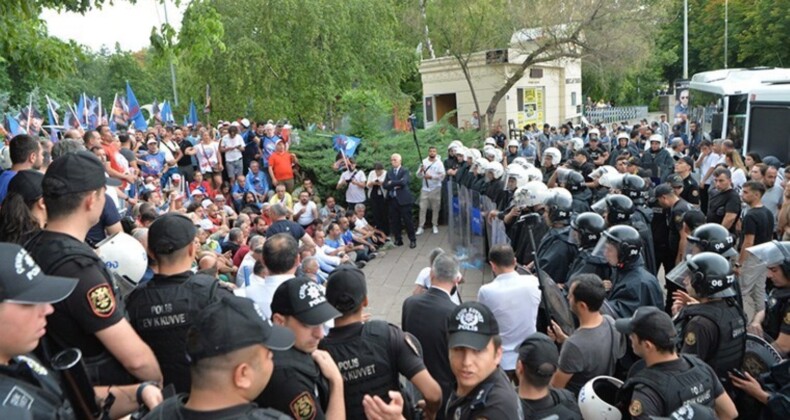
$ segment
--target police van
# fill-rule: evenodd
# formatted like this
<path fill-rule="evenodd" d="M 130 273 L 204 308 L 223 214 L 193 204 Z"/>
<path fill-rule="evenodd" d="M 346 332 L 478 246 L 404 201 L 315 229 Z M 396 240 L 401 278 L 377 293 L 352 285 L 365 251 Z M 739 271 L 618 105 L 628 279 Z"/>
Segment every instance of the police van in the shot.
<path fill-rule="evenodd" d="M 743 148 L 743 153 L 752 152 L 759 153 L 761 157 L 774 156 L 784 163 L 790 159 L 790 81 L 762 86 L 751 91 L 749 95 L 748 110 Z"/>

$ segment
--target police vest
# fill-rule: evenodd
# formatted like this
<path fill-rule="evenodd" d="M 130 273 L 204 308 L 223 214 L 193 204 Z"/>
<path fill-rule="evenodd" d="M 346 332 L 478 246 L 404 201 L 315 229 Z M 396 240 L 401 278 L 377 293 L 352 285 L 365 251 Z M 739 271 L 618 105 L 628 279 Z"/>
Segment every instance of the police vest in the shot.
<path fill-rule="evenodd" d="M 685 331 L 689 321 L 696 316 L 700 316 L 709 320 L 718 327 L 718 341 L 715 354 L 711 359 L 706 361 L 714 370 L 722 382 L 728 382 L 728 372 L 732 369 L 741 368 L 744 355 L 746 339 L 745 318 L 742 311 L 735 303 L 733 299 L 729 299 L 703 304 L 685 306 L 676 322 L 681 326 L 681 337 L 687 336 Z"/>
<path fill-rule="evenodd" d="M 788 310 L 788 306 L 790 306 L 790 289 L 774 289 L 769 296 L 768 302 L 766 306 L 766 316 L 763 325 L 764 334 L 775 340 L 778 338 L 780 332 L 780 328 L 783 322 L 785 322 L 784 315 Z"/>
<path fill-rule="evenodd" d="M 360 419 L 365 418 L 362 402 L 364 395 L 377 395 L 385 401 L 389 401 L 388 391 L 399 389 L 398 371 L 394 364 L 394 357 L 391 347 L 390 328 L 389 324 L 383 321 L 374 320 L 364 323 L 361 336 L 355 337 L 345 340 L 322 341 L 320 347 L 326 350 L 337 364 L 344 381 L 344 390 L 346 413 L 347 419 Z"/>
<path fill-rule="evenodd" d="M 300 376 L 308 379 L 314 386 L 314 398 L 324 410 L 328 407 L 329 399 L 329 385 L 327 380 L 321 373 L 319 368 L 310 355 L 304 353 L 294 348 L 288 350 L 275 352 L 274 359 L 275 369 L 287 372 L 289 378 L 293 376 Z M 292 395 L 288 401 L 282 401 L 278 402 L 268 401 L 272 406 L 279 409 L 289 406 L 297 395 Z M 256 401 L 260 405 L 264 402 L 261 398 L 265 392 L 260 395 Z M 266 388 L 273 386 L 276 387 L 278 383 L 270 381 Z"/>
<path fill-rule="evenodd" d="M 188 394 L 179 394 L 165 400 L 144 418 L 154 420 L 170 420 L 183 418 L 184 404 L 188 398 Z M 238 413 L 232 418 L 237 419 L 264 420 L 291 420 L 292 418 L 279 411 L 268 408 L 260 408 L 253 404 L 249 404 L 246 411 L 242 413 Z"/>
<path fill-rule="evenodd" d="M 125 314 L 125 307 L 120 296 L 119 290 L 114 278 L 108 271 L 104 263 L 99 256 L 84 244 L 77 241 L 64 238 L 60 238 L 43 242 L 40 240 L 41 232 L 29 240 L 24 246 L 45 274 L 56 274 L 58 269 L 68 262 L 73 262 L 84 268 L 93 266 L 100 267 L 100 271 L 116 296 L 116 310 Z M 95 384 L 115 384 L 119 385 L 134 383 L 134 379 L 126 370 L 120 362 L 105 349 L 102 353 L 91 357 L 84 357 L 85 367 L 91 382 Z M 66 344 L 54 334 L 48 332 L 46 336 L 51 338 L 55 346 L 62 350 L 73 346 Z M 54 349 L 50 349 L 53 354 L 58 353 Z"/>
<path fill-rule="evenodd" d="M 77 418 L 69 402 L 65 397 L 56 379 L 36 360 L 27 356 L 18 356 L 14 359 L 15 365 L 6 368 L 0 375 L 0 401 L 2 405 L 0 412 L 4 418 L 26 418 L 30 416 L 35 419 L 72 419 Z M 33 385 L 30 380 L 37 383 Z M 14 373 L 8 372 L 15 369 Z"/>
<path fill-rule="evenodd" d="M 191 385 L 189 363 L 186 357 L 186 338 L 187 332 L 198 312 L 216 299 L 218 283 L 214 278 L 201 274 L 185 273 L 167 277 L 157 277 L 132 292 L 127 299 L 126 306 L 132 326 L 142 339 L 152 348 L 161 367 L 165 383 L 174 383 L 177 392 L 188 392 Z"/>
<path fill-rule="evenodd" d="M 564 389 L 559 389 L 549 388 L 549 394 L 554 402 L 552 407 L 540 410 L 533 410 L 530 404 L 522 398 L 520 406 L 522 412 L 521 419 L 537 420 L 544 419 L 554 416 L 554 418 L 565 420 L 582 420 L 576 399 L 572 393 Z"/>
<path fill-rule="evenodd" d="M 710 375 L 706 364 L 694 356 L 683 354 L 679 355 L 692 367 L 684 372 L 670 371 L 665 371 L 655 368 L 644 368 L 627 380 L 618 392 L 618 405 L 623 413 L 628 413 L 628 409 L 635 386 L 640 384 L 648 387 L 658 394 L 664 403 L 665 413 L 660 414 L 665 416 L 685 404 L 696 403 L 713 408 L 715 397 L 713 393 L 715 378 Z"/>

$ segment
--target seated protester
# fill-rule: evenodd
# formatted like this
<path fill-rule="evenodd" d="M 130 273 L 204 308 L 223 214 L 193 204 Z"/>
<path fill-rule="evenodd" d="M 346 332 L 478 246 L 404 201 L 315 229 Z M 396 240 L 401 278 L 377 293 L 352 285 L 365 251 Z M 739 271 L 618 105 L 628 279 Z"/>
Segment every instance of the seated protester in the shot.
<path fill-rule="evenodd" d="M 265 172 L 261 170 L 258 161 L 252 161 L 249 165 L 249 169 L 246 178 L 246 184 L 255 195 L 259 201 L 266 201 L 268 198 L 269 187 L 268 178 Z"/>
<path fill-rule="evenodd" d="M 193 196 L 195 190 L 201 190 L 204 196 L 206 196 L 210 189 L 210 185 L 208 181 L 203 179 L 203 174 L 199 172 L 195 172 L 193 181 L 189 183 L 188 190 L 192 192 Z"/>
<path fill-rule="evenodd" d="M 227 218 L 224 214 L 220 212 L 216 204 L 215 204 L 209 199 L 205 199 L 201 204 L 205 211 L 205 220 L 209 220 L 215 229 L 215 231 L 221 227 L 228 227 Z"/>
<path fill-rule="evenodd" d="M 366 265 L 366 253 L 363 251 L 365 247 L 362 245 L 355 245 L 352 243 L 347 243 L 343 237 L 343 232 L 340 226 L 337 222 L 330 222 L 330 223 L 326 230 L 325 246 L 331 250 L 326 253 L 331 255 L 340 256 L 343 254 L 348 254 L 350 259 L 356 262 L 356 265 L 361 268 Z"/>
<path fill-rule="evenodd" d="M 371 242 L 367 241 L 360 235 L 353 231 L 350 219 L 345 216 L 338 218 L 338 223 L 341 228 L 343 237 L 346 243 L 352 243 L 356 245 L 361 245 L 365 248 L 363 250 L 370 258 L 368 259 L 373 259 L 377 256 L 376 251 L 376 246 Z"/>
<path fill-rule="evenodd" d="M 159 150 L 158 146 L 158 142 L 155 137 L 149 137 L 147 141 L 147 151 L 141 155 L 141 161 L 147 163 L 141 167 L 141 170 L 144 175 L 151 176 L 158 178 L 167 170 L 167 160 L 165 152 Z"/>
<path fill-rule="evenodd" d="M 263 204 L 258 199 L 256 195 L 252 192 L 246 192 L 243 196 L 239 210 L 241 212 L 246 212 L 248 211 L 256 214 L 260 212 Z"/>
<path fill-rule="evenodd" d="M 411 295 L 416 295 L 424 293 L 431 288 L 431 271 L 434 260 L 441 254 L 445 252 L 442 248 L 434 248 L 429 255 L 429 265 L 421 270 L 418 274 L 415 283 L 415 287 Z M 462 303 L 456 286 L 451 294 L 450 298 L 456 305 Z M 463 278 L 458 278 L 455 283 L 460 282 Z"/>
<path fill-rule="evenodd" d="M 250 252 L 247 253 L 239 263 L 236 278 L 236 285 L 242 287 L 250 284 L 250 279 L 256 262 L 262 262 L 263 245 L 265 238 L 260 235 L 255 235 L 250 238 L 249 243 Z"/>
<path fill-rule="evenodd" d="M 345 252 L 344 248 L 333 248 L 325 243 L 325 232 L 321 230 L 316 230 L 314 234 L 314 239 L 316 246 L 316 253 L 315 255 L 318 260 L 319 264 L 321 270 L 327 273 L 331 273 L 338 265 L 350 262 L 350 257 Z"/>
<path fill-rule="evenodd" d="M 291 418 L 276 410 L 259 408 L 252 402 L 266 387 L 274 369 L 272 350 L 283 351 L 291 348 L 295 341 L 294 334 L 286 328 L 272 325 L 261 317 L 254 303 L 246 298 L 227 296 L 205 308 L 196 318 L 187 335 L 187 354 L 191 363 L 191 386 L 189 394 L 179 394 L 164 401 L 146 417 L 152 419 L 197 418 L 227 419 L 232 418 L 259 418 L 286 419 Z"/>
<path fill-rule="evenodd" d="M 267 226 L 270 226 L 273 222 L 274 220 L 272 216 L 271 209 L 272 205 L 268 202 L 263 202 L 260 206 L 260 214 Z"/>
<path fill-rule="evenodd" d="M 316 256 L 314 256 L 316 249 L 314 246 L 311 251 L 314 255 L 303 257 L 302 259 L 301 270 L 304 275 L 312 281 L 320 285 L 324 285 L 328 277 L 328 273 L 321 271 L 319 262 Z"/>
<path fill-rule="evenodd" d="M 319 210 L 319 217 L 323 220 L 325 224 L 331 221 L 335 221 L 341 216 L 345 214 L 345 209 L 341 206 L 336 204 L 335 197 L 329 196 L 325 199 L 326 205 Z"/>
<path fill-rule="evenodd" d="M 318 217 L 318 209 L 314 201 L 311 202 L 309 192 L 303 191 L 298 195 L 299 201 L 294 204 L 293 211 L 294 212 L 293 217 L 297 223 L 305 229 L 309 234 L 312 230 L 311 226 Z"/>
<path fill-rule="evenodd" d="M 557 367 L 551 379 L 551 386 L 557 388 L 565 388 L 576 396 L 588 381 L 598 376 L 614 376 L 617 362 L 625 353 L 626 338 L 614 328 L 614 319 L 607 315 L 603 315 L 600 310 L 606 296 L 606 291 L 600 278 L 593 274 L 580 274 L 570 280 L 568 299 L 571 311 L 579 319 L 579 326 L 569 338 L 555 322 L 548 331 L 549 336 L 561 346 Z"/>
<path fill-rule="evenodd" d="M 214 198 L 214 202 L 220 212 L 225 215 L 226 219 L 231 222 L 235 221 L 238 217 L 238 213 L 234 209 L 232 206 L 228 205 L 225 197 L 221 194 L 217 194 Z"/>
<path fill-rule="evenodd" d="M 228 237 L 226 241 L 221 242 L 221 246 L 224 254 L 229 252 L 233 256 L 247 240 L 241 228 L 231 228 L 228 234 Z"/>
<path fill-rule="evenodd" d="M 255 192 L 251 185 L 247 184 L 247 179 L 242 175 L 238 175 L 231 189 L 231 196 L 234 204 L 238 209 L 241 205 L 242 199 L 245 193 L 250 192 Z"/>
<path fill-rule="evenodd" d="M 286 190 L 286 185 L 281 183 L 276 186 L 274 195 L 270 198 L 269 202 L 271 205 L 280 204 L 284 205 L 289 211 L 293 211 L 293 205 L 294 205 L 292 196 Z"/>
<path fill-rule="evenodd" d="M 518 393 L 520 400 L 523 419 L 542 419 L 554 416 L 558 419 L 569 420 L 583 420 L 576 401 L 576 396 L 568 390 L 555 388 L 550 386 L 551 379 L 558 371 L 558 364 L 559 356 L 556 345 L 544 334 L 537 332 L 527 338 L 519 348 L 519 356 L 516 367 L 516 371 L 518 379 Z"/>
<path fill-rule="evenodd" d="M 310 195 L 310 199 L 316 203 L 316 206 L 321 207 L 321 196 L 317 187 L 315 187 L 313 182 L 310 178 L 305 178 L 302 184 L 293 191 L 292 196 L 298 197 L 302 191 L 307 191 Z"/>
<path fill-rule="evenodd" d="M 379 246 L 384 245 L 388 239 L 385 233 L 369 224 L 365 217 L 366 207 L 364 204 L 356 204 L 352 213 L 350 215 L 348 211 L 346 214 L 353 226 L 353 230 L 362 237 L 372 242 L 374 245 Z"/>

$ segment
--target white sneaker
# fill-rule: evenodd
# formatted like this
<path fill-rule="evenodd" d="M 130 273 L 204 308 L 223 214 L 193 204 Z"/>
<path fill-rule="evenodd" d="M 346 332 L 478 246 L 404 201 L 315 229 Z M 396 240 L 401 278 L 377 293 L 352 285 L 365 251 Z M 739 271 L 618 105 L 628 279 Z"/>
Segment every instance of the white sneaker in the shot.
<path fill-rule="evenodd" d="M 423 228 L 421 226 L 420 229 L 419 227 L 415 233 L 415 235 L 422 235 L 424 232 Z"/>
<path fill-rule="evenodd" d="M 432 230 L 433 234 L 438 234 L 439 232 L 438 226 L 436 226 L 434 225 Z"/>

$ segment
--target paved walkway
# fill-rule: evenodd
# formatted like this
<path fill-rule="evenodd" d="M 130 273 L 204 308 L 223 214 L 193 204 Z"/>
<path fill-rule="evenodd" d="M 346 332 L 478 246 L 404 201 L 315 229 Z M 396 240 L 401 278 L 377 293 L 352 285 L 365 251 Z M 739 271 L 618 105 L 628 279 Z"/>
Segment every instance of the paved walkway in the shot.
<path fill-rule="evenodd" d="M 439 233 L 434 235 L 428 228 L 423 235 L 417 237 L 417 247 L 413 249 L 408 248 L 408 239 L 404 237 L 404 245 L 386 251 L 386 255 L 372 260 L 363 270 L 367 277 L 369 305 L 367 311 L 376 319 L 383 319 L 400 326 L 402 304 L 404 300 L 412 294 L 418 273 L 429 264 L 428 258 L 432 249 L 439 247 L 449 250 L 448 226 L 440 226 Z M 484 282 L 490 282 L 493 278 L 490 268 L 486 265 L 483 271 L 474 269 L 462 270 L 464 281 L 459 287 L 462 300 L 476 300 L 478 290 Z"/>

